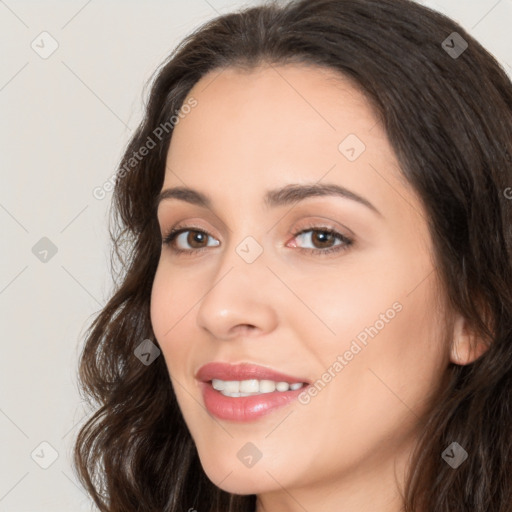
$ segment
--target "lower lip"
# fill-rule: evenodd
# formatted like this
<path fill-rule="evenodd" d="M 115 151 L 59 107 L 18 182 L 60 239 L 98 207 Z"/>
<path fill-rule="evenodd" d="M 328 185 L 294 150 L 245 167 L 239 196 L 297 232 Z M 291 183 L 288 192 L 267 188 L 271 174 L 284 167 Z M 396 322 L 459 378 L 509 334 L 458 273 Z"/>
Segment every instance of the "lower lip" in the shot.
<path fill-rule="evenodd" d="M 242 422 L 246 422 L 255 420 L 275 410 L 288 404 L 297 398 L 299 394 L 305 390 L 307 386 L 303 386 L 296 390 L 291 390 L 284 392 L 275 392 L 243 397 L 231 397 L 223 395 L 212 387 L 211 383 L 201 382 L 202 392 L 204 402 L 207 409 L 211 414 L 220 419 Z"/>

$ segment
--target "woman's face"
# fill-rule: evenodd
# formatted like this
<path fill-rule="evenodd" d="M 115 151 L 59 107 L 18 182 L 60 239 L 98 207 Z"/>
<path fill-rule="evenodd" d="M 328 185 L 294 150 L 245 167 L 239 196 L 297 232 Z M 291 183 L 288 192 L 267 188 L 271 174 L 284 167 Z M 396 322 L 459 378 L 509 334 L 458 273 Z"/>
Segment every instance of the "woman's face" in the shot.
<path fill-rule="evenodd" d="M 303 65 L 263 66 L 252 72 L 229 69 L 207 75 L 188 94 L 198 102 L 176 125 L 170 146 L 163 191 L 184 186 L 208 198 L 209 206 L 199 204 L 192 193 L 178 197 L 168 192 L 159 204 L 158 217 L 163 236 L 172 228 L 188 229 L 163 246 L 152 292 L 151 319 L 181 409 L 208 477 L 222 489 L 239 494 L 279 494 L 284 489 L 307 507 L 307 489 L 331 489 L 362 479 L 388 490 L 394 486 L 393 464 L 398 464 L 399 479 L 430 398 L 449 362 L 443 306 L 424 209 L 399 173 L 398 164 L 386 136 L 364 96 L 346 80 L 329 71 Z M 289 383 L 307 382 L 300 390 L 270 391 L 280 377 L 256 371 L 237 373 L 197 372 L 209 362 L 248 363 L 285 374 Z M 244 380 L 242 392 L 259 393 L 251 396 L 224 396 L 207 382 L 218 376 L 217 387 L 233 390 Z"/>

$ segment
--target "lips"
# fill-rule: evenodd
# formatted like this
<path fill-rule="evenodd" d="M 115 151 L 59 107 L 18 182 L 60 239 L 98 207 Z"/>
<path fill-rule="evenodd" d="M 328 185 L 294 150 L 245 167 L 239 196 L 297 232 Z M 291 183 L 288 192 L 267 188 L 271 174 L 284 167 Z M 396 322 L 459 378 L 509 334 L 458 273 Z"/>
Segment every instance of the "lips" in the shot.
<path fill-rule="evenodd" d="M 226 381 L 239 381 L 252 379 L 263 380 L 270 380 L 278 382 L 287 382 L 291 384 L 296 383 L 304 383 L 309 384 L 308 380 L 303 378 L 289 375 L 258 365 L 248 363 L 232 364 L 220 362 L 214 362 L 203 365 L 196 374 L 197 379 L 202 382 L 208 382 L 214 379 L 218 379 Z"/>
<path fill-rule="evenodd" d="M 258 365 L 248 363 L 232 364 L 217 362 L 213 362 L 202 366 L 196 374 L 204 404 L 209 413 L 220 419 L 238 422 L 245 422 L 254 421 L 268 414 L 293 402 L 305 388 L 304 386 L 297 390 L 279 391 L 258 394 L 250 396 L 226 396 L 214 388 L 211 383 L 212 379 L 219 379 L 223 381 L 268 380 L 279 382 L 286 382 L 290 384 L 303 383 L 308 386 L 309 382 L 303 378 L 286 374 Z"/>

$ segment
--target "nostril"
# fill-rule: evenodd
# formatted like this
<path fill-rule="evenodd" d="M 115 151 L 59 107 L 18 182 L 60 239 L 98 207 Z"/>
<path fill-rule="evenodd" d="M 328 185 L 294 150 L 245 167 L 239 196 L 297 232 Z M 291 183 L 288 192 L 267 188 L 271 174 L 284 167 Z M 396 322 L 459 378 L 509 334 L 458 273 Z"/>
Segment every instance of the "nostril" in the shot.
<path fill-rule="evenodd" d="M 250 334 L 257 328 L 253 325 L 249 324 L 244 324 L 236 327 L 240 334 L 241 335 L 245 335 Z"/>

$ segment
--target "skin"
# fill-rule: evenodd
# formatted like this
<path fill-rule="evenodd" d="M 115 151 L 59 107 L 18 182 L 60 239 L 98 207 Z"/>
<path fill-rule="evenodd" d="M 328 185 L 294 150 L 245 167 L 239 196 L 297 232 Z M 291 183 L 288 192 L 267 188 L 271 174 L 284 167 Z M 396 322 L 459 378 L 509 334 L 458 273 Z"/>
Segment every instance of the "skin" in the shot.
<path fill-rule="evenodd" d="M 258 495 L 257 511 L 364 511 L 397 512 L 402 508 L 399 494 L 427 407 L 450 361 L 465 365 L 481 354 L 464 318 L 448 311 L 432 255 L 432 244 L 422 204 L 400 173 L 398 163 L 384 131 L 366 99 L 350 81 L 330 70 L 300 64 L 281 66 L 263 65 L 252 71 L 229 68 L 208 74 L 188 94 L 197 100 L 197 106 L 177 124 L 170 144 L 163 190 L 173 186 L 189 186 L 211 197 L 212 208 L 205 208 L 176 199 L 162 200 L 157 213 L 163 235 L 176 224 L 206 231 L 210 236 L 198 241 L 194 231 L 183 234 L 173 242 L 179 248 L 197 252 L 192 255 L 173 253 L 171 245 L 164 245 L 152 289 L 151 319 L 183 416 L 195 442 L 203 468 L 212 481 L 227 492 Z M 402 307 L 355 356 L 306 405 L 296 401 L 255 421 L 243 423 L 215 419 L 206 411 L 194 373 L 209 361 L 252 362 L 315 382 L 349 349 L 353 341 L 366 327 L 373 326 L 396 302 Z M 380 214 L 354 200 L 333 196 L 307 198 L 296 204 L 269 208 L 262 202 L 265 191 L 293 183 L 334 183 L 355 192 L 373 204 Z M 315 238 L 316 230 L 294 238 L 294 233 L 313 227 L 331 228 L 355 240 L 344 250 L 322 256 L 321 251 L 343 242 Z M 355 134 L 367 147 L 355 161 L 349 161 L 338 147 L 348 134 Z M 248 235 L 254 238 L 264 251 L 253 263 L 246 263 L 235 250 Z M 245 467 L 236 454 L 248 441 L 257 446 L 263 457 L 252 467 Z M 317 248 L 317 254 L 304 253 L 300 248 Z"/>

